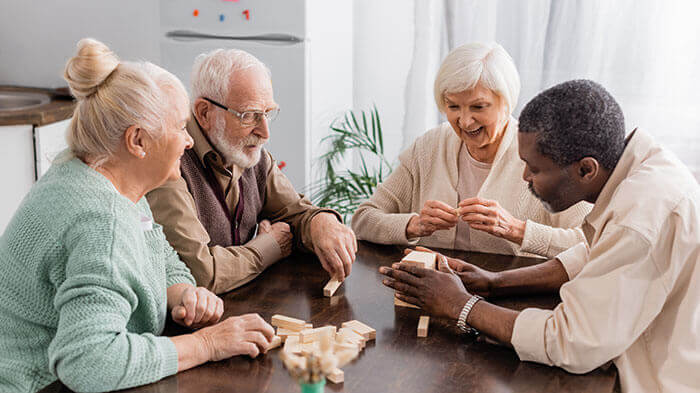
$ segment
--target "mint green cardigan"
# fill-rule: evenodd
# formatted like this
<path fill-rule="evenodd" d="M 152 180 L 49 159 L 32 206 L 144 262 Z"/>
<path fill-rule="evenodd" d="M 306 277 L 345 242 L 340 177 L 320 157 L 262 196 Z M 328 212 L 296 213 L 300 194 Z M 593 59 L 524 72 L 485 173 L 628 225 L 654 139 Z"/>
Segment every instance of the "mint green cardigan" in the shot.
<path fill-rule="evenodd" d="M 154 224 L 151 230 L 141 227 L 142 217 L 152 218 L 147 201 L 143 198 L 136 204 L 121 195 L 106 178 L 76 158 L 53 166 L 34 186 L 23 201 L 0 240 L 0 392 L 34 392 L 58 379 L 72 390 L 90 392 L 120 389 L 151 383 L 177 372 L 178 356 L 171 339 L 158 336 L 165 327 L 167 301 L 166 288 L 177 283 L 194 283 L 193 277 L 167 242 L 159 225 Z"/>

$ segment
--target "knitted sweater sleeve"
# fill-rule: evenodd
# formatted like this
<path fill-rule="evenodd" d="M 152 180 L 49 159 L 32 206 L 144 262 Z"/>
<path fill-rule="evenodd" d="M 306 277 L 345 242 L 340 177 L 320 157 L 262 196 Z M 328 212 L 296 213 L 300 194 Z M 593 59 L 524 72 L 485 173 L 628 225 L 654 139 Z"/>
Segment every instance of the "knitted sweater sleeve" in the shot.
<path fill-rule="evenodd" d="M 566 250 L 582 242 L 586 242 L 581 226 L 585 217 L 591 209 L 592 204 L 581 202 L 560 213 L 548 215 L 546 223 L 540 223 L 527 219 L 523 240 L 520 251 L 541 255 L 548 258 L 552 258 Z"/>
<path fill-rule="evenodd" d="M 415 168 L 413 164 L 416 147 L 415 143 L 401 154 L 399 164 L 384 182 L 380 183 L 369 200 L 361 204 L 353 216 L 351 225 L 358 239 L 383 244 L 396 244 L 403 245 L 412 244 L 411 240 L 406 237 L 406 227 L 411 217 L 417 214 L 411 211 L 411 201 L 415 184 Z"/>
<path fill-rule="evenodd" d="M 177 351 L 169 338 L 155 336 L 149 333 L 139 334 L 127 331 L 127 323 L 134 314 L 145 310 L 138 311 L 137 297 L 128 280 L 129 267 L 137 264 L 131 251 L 133 247 L 132 229 L 120 226 L 113 215 L 96 216 L 84 217 L 67 232 L 64 241 L 68 256 L 65 268 L 65 280 L 57 284 L 54 306 L 59 316 L 57 329 L 48 351 L 50 371 L 72 390 L 83 392 L 91 392 L 122 389 L 154 382 L 176 373 L 178 365 Z"/>

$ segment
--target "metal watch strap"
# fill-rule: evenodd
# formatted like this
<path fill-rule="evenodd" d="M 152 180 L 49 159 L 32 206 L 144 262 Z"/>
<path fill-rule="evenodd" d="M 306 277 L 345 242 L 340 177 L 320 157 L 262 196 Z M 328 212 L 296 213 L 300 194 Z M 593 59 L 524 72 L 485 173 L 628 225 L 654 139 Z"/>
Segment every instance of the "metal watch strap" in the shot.
<path fill-rule="evenodd" d="M 465 304 L 461 312 L 457 321 L 457 326 L 462 333 L 471 333 L 469 334 L 479 333 L 474 329 L 467 326 L 466 322 L 469 314 L 472 308 L 478 301 L 483 299 L 483 297 L 476 295 L 472 295 L 469 299 Z"/>

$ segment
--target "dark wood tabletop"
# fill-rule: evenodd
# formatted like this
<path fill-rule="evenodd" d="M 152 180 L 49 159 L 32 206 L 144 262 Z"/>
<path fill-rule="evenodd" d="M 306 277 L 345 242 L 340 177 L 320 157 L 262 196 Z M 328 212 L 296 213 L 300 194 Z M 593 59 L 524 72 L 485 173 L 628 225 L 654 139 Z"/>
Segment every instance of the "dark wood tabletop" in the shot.
<path fill-rule="evenodd" d="M 393 306 L 393 292 L 381 284 L 382 276 L 377 271 L 378 267 L 399 260 L 402 255 L 401 248 L 360 242 L 360 247 L 351 275 L 332 298 L 324 297 L 322 288 L 329 278 L 315 257 L 307 254 L 296 254 L 274 265 L 250 283 L 224 296 L 226 316 L 257 312 L 268 321 L 276 313 L 307 320 L 317 326 L 328 324 L 339 326 L 344 321 L 357 319 L 377 329 L 376 341 L 370 341 L 357 359 L 343 367 L 346 382 L 339 384 L 326 384 L 326 392 L 442 392 L 592 392 L 611 392 L 615 391 L 617 372 L 615 367 L 600 368 L 584 375 L 574 375 L 560 369 L 528 362 L 521 362 L 513 350 L 457 334 L 453 321 L 431 318 L 427 339 L 415 336 L 421 310 Z M 255 359 L 241 356 L 215 363 L 209 363 L 167 378 L 155 384 L 128 390 L 135 393 L 158 392 L 198 393 L 215 392 L 299 392 L 299 388 L 282 365 L 278 350 L 274 350 Z M 457 257 L 491 270 L 505 270 L 539 263 L 539 259 L 487 254 L 444 251 L 448 255 Z M 556 295 L 535 295 L 492 300 L 497 304 L 519 310 L 529 307 L 552 308 L 560 301 Z M 178 326 L 169 322 L 165 334 L 170 335 L 186 333 Z M 42 392 L 64 392 L 69 391 L 59 383 L 53 383 Z"/>

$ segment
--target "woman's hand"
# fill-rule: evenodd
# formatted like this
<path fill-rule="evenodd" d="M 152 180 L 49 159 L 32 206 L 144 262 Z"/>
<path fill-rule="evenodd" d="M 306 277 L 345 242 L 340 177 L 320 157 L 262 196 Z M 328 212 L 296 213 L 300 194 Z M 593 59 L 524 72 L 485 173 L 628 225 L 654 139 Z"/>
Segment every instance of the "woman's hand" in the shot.
<path fill-rule="evenodd" d="M 172 320 L 181 325 L 197 329 L 202 327 L 212 325 L 218 322 L 222 315 L 224 310 L 223 301 L 213 293 L 203 287 L 197 287 L 187 284 L 179 284 L 181 285 L 187 285 L 174 295 L 179 297 L 171 311 Z M 169 296 L 171 291 L 169 290 Z"/>
<path fill-rule="evenodd" d="M 439 270 L 427 269 L 401 263 L 394 263 L 391 268 L 380 267 L 379 272 L 388 277 L 383 280 L 383 284 L 398 291 L 396 295 L 400 300 L 419 306 L 431 315 L 448 318 L 456 320 L 465 304 L 471 296 L 465 289 L 459 277 L 451 270 L 445 257 L 439 254 L 438 258 Z"/>
<path fill-rule="evenodd" d="M 515 218 L 496 201 L 475 197 L 465 199 L 458 204 L 458 212 L 462 220 L 468 223 L 472 229 L 480 230 L 515 243 L 521 245 L 523 240 L 526 223 Z"/>
<path fill-rule="evenodd" d="M 218 361 L 238 355 L 247 355 L 253 358 L 257 357 L 260 353 L 266 353 L 274 336 L 274 329 L 257 314 L 246 314 L 235 317 L 230 317 L 215 325 L 204 328 L 194 333 L 201 341 L 209 361 Z"/>
<path fill-rule="evenodd" d="M 492 290 L 495 286 L 498 278 L 498 273 L 485 270 L 462 260 L 445 256 L 439 253 L 424 247 L 418 246 L 415 251 L 430 252 L 435 254 L 439 257 L 445 258 L 449 266 L 460 279 L 465 287 L 470 293 L 477 294 L 483 297 L 488 297 L 492 295 Z M 413 250 L 405 248 L 404 252 L 405 256 Z"/>
<path fill-rule="evenodd" d="M 455 209 L 441 201 L 429 200 L 425 203 L 419 215 L 411 218 L 408 223 L 406 229 L 406 236 L 408 239 L 427 236 L 438 230 L 450 229 L 456 225 L 458 221 L 458 217 L 455 213 Z"/>

